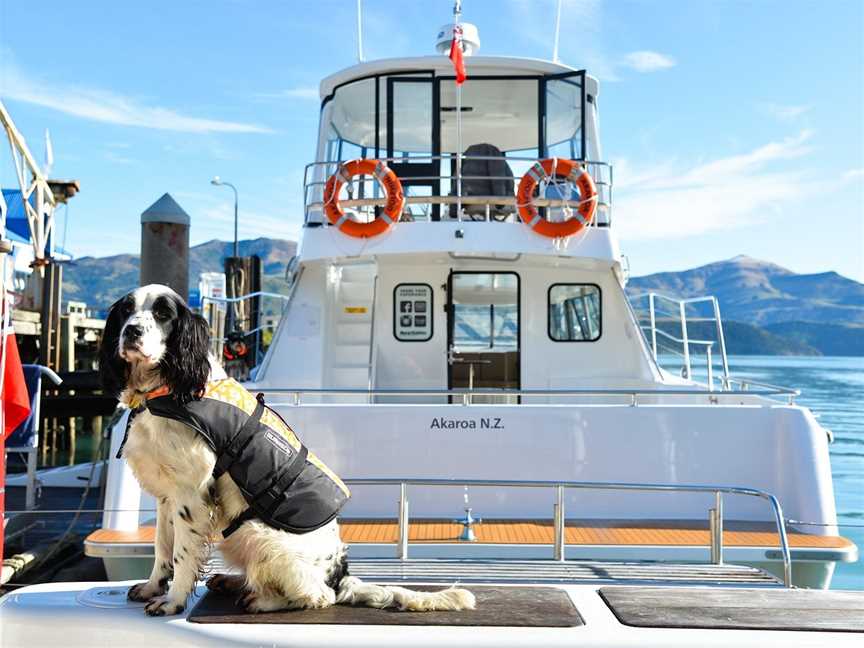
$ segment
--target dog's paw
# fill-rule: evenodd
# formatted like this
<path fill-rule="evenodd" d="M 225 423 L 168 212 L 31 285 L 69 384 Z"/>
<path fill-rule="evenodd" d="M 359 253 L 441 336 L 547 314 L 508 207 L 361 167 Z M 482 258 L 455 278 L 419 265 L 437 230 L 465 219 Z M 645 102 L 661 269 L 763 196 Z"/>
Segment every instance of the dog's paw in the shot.
<path fill-rule="evenodd" d="M 169 616 L 182 613 L 185 609 L 185 601 L 181 602 L 175 601 L 166 595 L 153 598 L 149 601 L 145 607 L 145 613 L 149 616 Z"/>
<path fill-rule="evenodd" d="M 217 574 L 207 580 L 206 585 L 209 590 L 219 593 L 229 593 L 238 592 L 243 589 L 245 582 L 245 577 L 239 575 Z"/>
<path fill-rule="evenodd" d="M 237 602 L 246 612 L 253 613 L 258 613 L 289 609 L 293 607 L 286 598 L 269 596 L 250 591 L 246 591 L 240 597 Z"/>
<path fill-rule="evenodd" d="M 256 612 L 260 611 L 257 607 L 257 602 L 259 598 L 259 594 L 250 590 L 246 590 L 240 594 L 236 601 L 236 604 L 248 612 Z"/>
<path fill-rule="evenodd" d="M 132 601 L 141 602 L 147 602 L 156 597 L 164 594 L 167 588 L 167 584 L 164 586 L 160 584 L 154 584 L 148 581 L 130 587 L 127 593 L 127 598 Z"/>

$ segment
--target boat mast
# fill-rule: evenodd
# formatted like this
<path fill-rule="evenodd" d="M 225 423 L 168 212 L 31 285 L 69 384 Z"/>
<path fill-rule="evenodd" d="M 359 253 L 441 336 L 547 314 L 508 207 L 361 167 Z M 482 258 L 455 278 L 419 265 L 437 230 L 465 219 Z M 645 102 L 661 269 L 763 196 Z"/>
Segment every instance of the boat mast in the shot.
<path fill-rule="evenodd" d="M 560 25 L 562 4 L 563 0 L 558 0 L 557 5 L 556 18 L 554 34 L 554 40 L 552 60 L 555 63 L 559 63 L 559 45 Z"/>
<path fill-rule="evenodd" d="M 461 220 L 462 176 L 462 85 L 457 78 L 456 85 L 456 104 L 457 150 L 456 166 L 457 182 L 457 207 L 456 216 L 458 220 Z M 457 38 L 457 30 L 461 31 L 461 0 L 455 0 L 454 5 L 454 16 L 453 20 L 454 26 L 454 38 Z M 462 40 L 461 33 L 458 42 L 458 46 L 462 49 Z"/>
<path fill-rule="evenodd" d="M 362 0 L 357 0 L 357 53 L 358 63 L 364 62 L 363 46 L 362 39 Z"/>

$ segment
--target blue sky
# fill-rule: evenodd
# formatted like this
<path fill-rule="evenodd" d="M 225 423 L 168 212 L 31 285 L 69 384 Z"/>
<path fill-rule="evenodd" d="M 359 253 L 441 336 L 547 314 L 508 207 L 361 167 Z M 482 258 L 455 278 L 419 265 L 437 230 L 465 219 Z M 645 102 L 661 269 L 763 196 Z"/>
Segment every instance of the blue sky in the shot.
<path fill-rule="evenodd" d="M 634 274 L 681 269 L 741 254 L 770 260 L 802 273 L 833 270 L 862 281 L 864 272 L 864 1 L 836 0 L 827 3 L 778 1 L 607 2 L 566 0 L 562 20 L 561 61 L 598 76 L 604 157 L 615 165 L 615 221 Z M 239 186 L 241 200 L 241 237 L 299 235 L 302 168 L 313 156 L 318 114 L 317 83 L 323 76 L 356 63 L 354 0 L 270 3 L 234 0 L 199 2 L 40 2 L 41 12 L 18 0 L 0 0 L 0 95 L 40 160 L 45 127 L 50 129 L 55 156 L 53 176 L 79 178 L 83 190 L 70 204 L 65 246 L 80 256 L 137 252 L 141 212 L 167 190 L 193 216 L 192 243 L 232 236 L 231 191 L 208 184 L 216 173 Z M 550 58 L 555 1 L 463 0 L 464 19 L 479 25 L 483 54 Z M 436 28 L 449 20 L 451 0 L 401 1 L 364 0 L 364 42 L 367 59 L 432 53 Z M 8 152 L 0 150 L 0 185 L 14 185 Z"/>

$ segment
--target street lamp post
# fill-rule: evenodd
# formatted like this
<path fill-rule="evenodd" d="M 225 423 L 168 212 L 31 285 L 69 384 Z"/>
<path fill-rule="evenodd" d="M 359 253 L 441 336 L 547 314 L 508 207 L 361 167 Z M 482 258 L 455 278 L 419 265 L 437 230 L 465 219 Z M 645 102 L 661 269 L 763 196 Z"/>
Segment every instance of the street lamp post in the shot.
<path fill-rule="evenodd" d="M 216 176 L 211 180 L 211 184 L 215 186 L 228 186 L 234 191 L 234 232 L 233 255 L 235 258 L 239 256 L 238 243 L 238 193 L 236 188 L 233 184 L 221 180 L 220 176 Z"/>

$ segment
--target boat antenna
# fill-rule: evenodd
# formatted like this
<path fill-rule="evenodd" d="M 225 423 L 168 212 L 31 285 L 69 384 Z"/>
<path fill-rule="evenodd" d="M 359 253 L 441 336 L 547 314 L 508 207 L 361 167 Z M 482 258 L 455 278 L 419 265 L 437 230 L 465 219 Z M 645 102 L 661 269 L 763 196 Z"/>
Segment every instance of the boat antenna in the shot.
<path fill-rule="evenodd" d="M 554 63 L 559 63 L 559 45 L 560 25 L 562 4 L 563 0 L 558 0 L 557 5 L 556 20 L 555 24 L 554 37 L 553 54 L 552 59 Z"/>
<path fill-rule="evenodd" d="M 357 5 L 357 54 L 358 62 L 360 63 L 364 62 L 362 35 L 362 0 L 357 0 L 356 7 Z"/>

